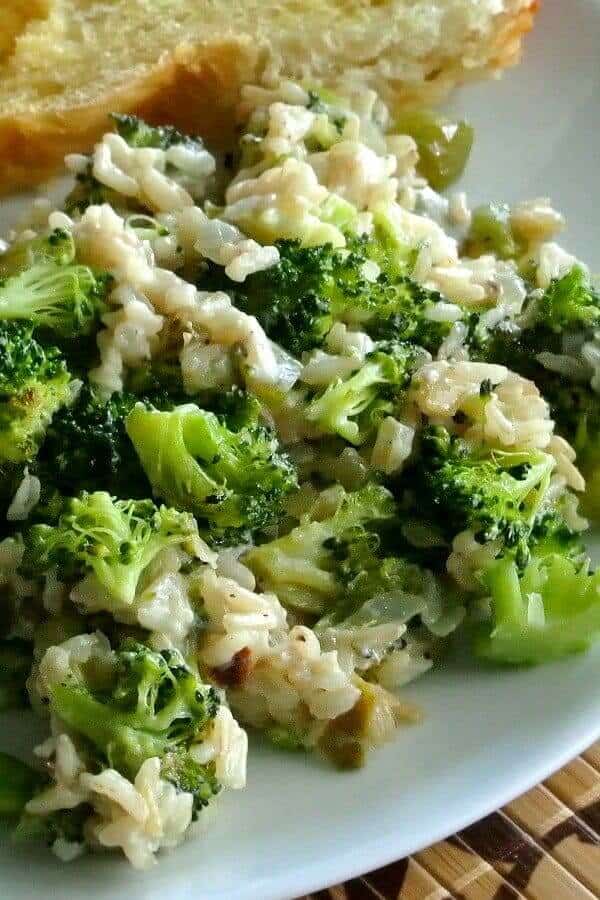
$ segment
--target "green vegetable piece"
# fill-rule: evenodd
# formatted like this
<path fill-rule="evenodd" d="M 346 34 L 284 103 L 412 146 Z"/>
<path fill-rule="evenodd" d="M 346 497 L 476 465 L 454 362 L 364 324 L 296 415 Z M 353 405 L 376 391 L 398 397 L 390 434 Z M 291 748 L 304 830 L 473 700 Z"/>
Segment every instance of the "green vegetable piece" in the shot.
<path fill-rule="evenodd" d="M 313 247 L 302 247 L 295 241 L 277 242 L 281 262 L 267 270 L 250 275 L 242 285 L 234 284 L 227 279 L 221 267 L 211 264 L 201 280 L 201 287 L 210 290 L 226 290 L 237 306 L 257 318 L 270 338 L 296 356 L 322 345 L 333 323 L 339 321 L 353 328 L 365 331 L 376 340 L 411 341 L 435 353 L 453 324 L 435 321 L 429 314 L 432 308 L 444 299 L 439 293 L 423 288 L 407 275 L 411 255 L 409 248 L 399 246 L 379 221 L 372 238 L 348 238 L 346 249 L 334 248 L 329 244 Z"/>
<path fill-rule="evenodd" d="M 19 843 L 41 842 L 48 846 L 52 846 L 56 840 L 61 840 L 71 844 L 85 844 L 84 825 L 93 813 L 92 807 L 85 802 L 72 809 L 59 810 L 43 816 L 24 813 L 22 814 L 13 834 L 15 841 Z"/>
<path fill-rule="evenodd" d="M 355 683 L 362 695 L 350 710 L 330 721 L 318 741 L 318 748 L 341 770 L 357 769 L 363 766 L 368 751 L 372 748 L 374 738 L 378 730 L 378 722 L 391 721 L 398 725 L 402 720 L 407 721 L 406 709 L 394 695 L 375 684 L 371 684 L 361 679 L 356 679 Z"/>
<path fill-rule="evenodd" d="M 519 247 L 511 228 L 509 207 L 503 204 L 490 203 L 479 207 L 473 211 L 471 225 L 463 249 L 465 254 L 474 258 L 487 254 L 494 254 L 501 259 L 513 259 L 519 254 Z"/>
<path fill-rule="evenodd" d="M 543 501 L 555 463 L 553 457 L 539 450 L 507 452 L 474 447 L 440 427 L 427 427 L 422 434 L 421 454 L 414 471 L 417 492 L 421 503 L 428 505 L 435 516 L 439 517 L 449 539 L 468 527 L 486 541 L 501 538 L 506 546 L 525 548 Z"/>
<path fill-rule="evenodd" d="M 253 411 L 252 420 L 243 424 L 230 419 L 231 429 L 226 422 L 226 416 L 219 417 L 192 404 L 185 404 L 167 412 L 148 409 L 138 404 L 127 417 L 126 428 L 155 494 L 177 508 L 191 511 L 210 528 L 262 528 L 278 519 L 285 496 L 296 486 L 295 472 L 287 457 L 280 452 L 277 440 L 271 432 L 257 423 Z"/>
<path fill-rule="evenodd" d="M 586 566 L 555 554 L 540 557 L 534 554 L 524 571 L 520 572 L 515 561 L 509 556 L 494 562 L 483 578 L 491 594 L 492 621 L 478 627 L 474 644 L 476 655 L 500 664 L 539 664 L 586 650 L 600 637 L 600 573 L 589 574 Z"/>
<path fill-rule="evenodd" d="M 542 395 L 549 403 L 557 432 L 572 444 L 577 454 L 577 464 L 587 482 L 582 504 L 584 514 L 594 519 L 600 518 L 600 406 L 597 393 L 591 385 L 592 371 L 586 376 L 585 362 L 577 349 L 583 344 L 594 340 L 594 333 L 600 325 L 600 295 L 590 282 L 589 275 L 579 266 L 574 266 L 569 272 L 552 282 L 543 292 L 533 291 L 526 300 L 523 312 L 517 320 L 518 330 L 502 325 L 485 333 L 475 325 L 471 330 L 469 341 L 472 358 L 492 363 L 500 363 L 535 382 Z M 567 350 L 573 357 L 574 377 L 552 371 L 539 361 L 539 354 L 564 355 Z"/>
<path fill-rule="evenodd" d="M 408 344 L 395 343 L 382 346 L 367 356 L 365 362 L 356 373 L 344 380 L 339 379 L 331 384 L 307 405 L 306 418 L 327 434 L 338 435 L 356 446 L 360 446 L 374 436 L 380 423 L 386 415 L 391 415 L 399 407 L 403 391 L 409 383 L 411 373 L 417 365 L 421 354 Z"/>
<path fill-rule="evenodd" d="M 29 322 L 34 327 L 46 328 L 65 338 L 71 338 L 89 334 L 96 329 L 100 316 L 106 309 L 105 298 L 113 279 L 105 274 L 96 274 L 87 266 L 77 264 L 72 236 L 59 228 L 46 238 L 37 238 L 30 242 L 15 245 L 0 260 L 0 320 L 20 320 Z"/>
<path fill-rule="evenodd" d="M 581 507 L 582 513 L 587 516 L 595 522 L 600 521 L 600 436 L 597 435 L 594 449 L 594 453 L 590 452 L 582 461 L 581 468 L 586 480 L 586 488 L 582 498 Z"/>
<path fill-rule="evenodd" d="M 75 184 L 66 197 L 64 203 L 64 210 L 70 217 L 78 217 L 91 205 L 109 204 L 115 209 L 128 213 L 145 213 L 145 209 L 135 198 L 127 197 L 108 187 L 94 177 L 92 162 L 90 158 L 85 168 L 75 176 Z"/>
<path fill-rule="evenodd" d="M 111 114 L 111 118 L 114 122 L 118 133 L 127 143 L 131 148 L 152 148 L 166 150 L 175 145 L 183 144 L 191 147 L 202 148 L 204 142 L 198 137 L 189 136 L 170 126 L 154 126 L 133 115 Z"/>
<path fill-rule="evenodd" d="M 275 725 L 266 729 L 265 734 L 269 741 L 278 749 L 287 752 L 292 752 L 307 751 L 309 747 L 307 735 L 300 730 L 291 726 Z"/>
<path fill-rule="evenodd" d="M 125 427 L 125 419 L 136 403 L 142 402 L 149 405 L 150 401 L 130 393 L 113 394 L 109 399 L 104 398 L 88 385 L 84 385 L 73 404 L 58 411 L 52 419 L 38 461 L 47 477 L 55 483 L 63 494 L 71 495 L 83 490 L 90 492 L 101 489 L 124 499 L 149 497 L 151 489 Z M 166 397 L 153 397 L 154 404 L 169 403 Z"/>
<path fill-rule="evenodd" d="M 53 347 L 44 347 L 33 338 L 31 326 L 24 323 L 0 322 L 0 463 L 22 463 L 31 461 L 37 453 L 47 428 L 55 412 L 70 401 L 72 395 L 70 375 L 59 351 Z"/>
<path fill-rule="evenodd" d="M 177 650 L 156 652 L 139 643 L 127 640 L 109 661 L 108 682 L 106 675 L 96 683 L 93 672 L 83 673 L 73 672 L 70 677 L 53 685 L 50 690 L 50 709 L 74 732 L 90 741 L 102 760 L 133 780 L 144 760 L 154 757 L 164 758 L 168 753 L 189 748 L 216 714 L 220 702 L 213 689 L 203 684 Z M 171 763 L 168 770 L 172 779 L 176 772 L 183 779 L 192 777 L 186 762 L 185 771 Z M 206 793 L 205 788 L 198 785 L 198 794 Z M 210 788 L 209 776 L 206 771 L 206 779 Z"/>
<path fill-rule="evenodd" d="M 526 331 L 537 326 L 559 334 L 584 331 L 597 327 L 600 323 L 600 294 L 591 286 L 588 273 L 579 266 L 574 266 L 571 270 L 560 278 L 553 280 L 540 299 L 533 302 L 533 309 L 529 308 Z"/>
<path fill-rule="evenodd" d="M 161 766 L 161 777 L 172 783 L 178 791 L 191 793 L 193 798 L 193 808 L 192 815 L 194 821 L 200 812 L 221 790 L 221 786 L 215 775 L 215 764 L 211 763 L 206 765 L 200 764 L 184 751 L 180 749 L 169 753 L 163 758 Z"/>
<path fill-rule="evenodd" d="M 473 146 L 474 129 L 466 121 L 453 121 L 436 112 L 429 110 L 405 112 L 395 124 L 395 129 L 398 133 L 410 135 L 416 142 L 419 153 L 418 171 L 429 183 L 434 190 L 441 191 L 453 184 L 462 174 L 466 166 Z"/>
<path fill-rule="evenodd" d="M 306 613 L 322 615 L 331 609 L 344 593 L 344 582 L 340 574 L 340 565 L 347 557 L 347 540 L 357 539 L 377 523 L 390 519 L 394 515 L 395 505 L 389 492 L 380 486 L 369 483 L 364 489 L 343 496 L 336 512 L 329 518 L 319 521 L 304 521 L 287 535 L 252 548 L 244 557 L 244 561 L 254 572 L 263 590 L 275 592 L 284 606 Z"/>
<path fill-rule="evenodd" d="M 338 632 L 350 629 L 391 623 L 405 625 L 418 616 L 433 635 L 445 637 L 459 625 L 464 616 L 464 608 L 452 586 L 424 567 L 398 556 L 384 557 L 377 540 L 369 540 L 374 535 L 353 536 L 347 543 L 346 558 L 340 565 L 340 574 L 345 585 L 345 590 L 329 613 L 316 622 L 315 629 L 319 635 L 331 628 Z"/>
<path fill-rule="evenodd" d="M 55 264 L 61 266 L 66 266 L 74 262 L 75 256 L 75 248 L 72 235 L 64 229 L 55 229 L 47 237 L 39 237 L 29 240 L 19 240 L 12 244 L 0 257 L 0 281 L 18 274 L 39 264 Z"/>
<path fill-rule="evenodd" d="M 162 550 L 169 546 L 181 546 L 194 556 L 198 534 L 194 520 L 189 514 L 164 507 L 157 508 L 150 500 L 117 501 L 106 492 L 84 493 L 68 501 L 53 525 L 34 524 L 25 535 L 24 571 L 39 575 L 57 565 L 66 577 L 93 575 L 104 593 L 105 608 L 114 613 L 130 608 L 135 602 L 137 586 L 143 571 Z"/>

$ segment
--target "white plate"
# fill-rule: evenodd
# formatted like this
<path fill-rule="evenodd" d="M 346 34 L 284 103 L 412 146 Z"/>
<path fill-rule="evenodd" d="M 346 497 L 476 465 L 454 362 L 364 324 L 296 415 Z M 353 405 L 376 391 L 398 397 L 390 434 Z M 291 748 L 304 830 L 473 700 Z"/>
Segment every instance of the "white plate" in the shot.
<path fill-rule="evenodd" d="M 62 868 L 46 853 L 0 845 L 0 894 L 4 900 L 22 900 L 55 894 L 66 900 L 97 900 L 123 896 L 136 900 L 284 900 L 360 874 L 422 848 L 487 814 L 548 775 L 600 736 L 600 651 L 562 663 L 529 671 L 488 671 L 458 661 L 425 678 L 407 693 L 425 709 L 425 723 L 402 732 L 395 743 L 372 757 L 366 769 L 356 774 L 338 774 L 310 757 L 279 755 L 265 746 L 250 755 L 248 791 L 225 796 L 207 833 L 168 855 L 148 874 L 135 873 L 117 858 L 89 858 Z M 501 82 L 474 86 L 454 102 L 476 125 L 478 142 L 466 184 L 474 199 L 512 199 L 550 194 L 571 220 L 566 245 L 599 267 L 598 231 L 600 184 L 596 159 L 600 103 L 600 68 L 596 59 L 600 38 L 600 4 L 595 0 L 545 0 L 534 34 L 527 44 L 526 62 Z M 1 729 L 17 741 L 17 716 Z"/>

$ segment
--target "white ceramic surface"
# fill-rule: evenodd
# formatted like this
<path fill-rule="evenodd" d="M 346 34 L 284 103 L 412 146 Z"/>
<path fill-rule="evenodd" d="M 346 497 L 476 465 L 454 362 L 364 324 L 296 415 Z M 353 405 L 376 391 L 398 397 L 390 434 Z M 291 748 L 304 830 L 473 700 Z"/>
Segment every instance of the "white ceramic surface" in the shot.
<path fill-rule="evenodd" d="M 396 742 L 371 758 L 365 770 L 355 774 L 337 774 L 310 757 L 279 755 L 263 745 L 251 748 L 248 790 L 225 797 L 206 835 L 187 842 L 148 873 L 135 873 L 117 858 L 87 858 L 69 866 L 61 866 L 48 854 L 0 843 L 0 896 L 5 900 L 32 900 L 53 895 L 66 900 L 98 900 L 123 896 L 137 900 L 283 900 L 351 877 L 411 853 L 474 821 L 534 784 L 600 737 L 600 647 L 599 652 L 541 669 L 503 672 L 483 670 L 457 660 L 413 686 L 407 693 L 426 711 L 424 724 L 400 733 Z M 571 219 L 566 244 L 600 269 L 598 238 L 600 183 L 597 156 L 600 115 L 600 68 L 596 49 L 600 43 L 600 3 L 596 0 L 545 0 L 534 34 L 528 42 L 525 63 L 500 82 L 475 86 L 457 97 L 453 106 L 466 112 L 477 128 L 477 146 L 465 185 L 474 199 L 513 199 L 550 194 Z M 1 720 L 1 749 L 18 746 L 22 724 L 17 716 Z"/>

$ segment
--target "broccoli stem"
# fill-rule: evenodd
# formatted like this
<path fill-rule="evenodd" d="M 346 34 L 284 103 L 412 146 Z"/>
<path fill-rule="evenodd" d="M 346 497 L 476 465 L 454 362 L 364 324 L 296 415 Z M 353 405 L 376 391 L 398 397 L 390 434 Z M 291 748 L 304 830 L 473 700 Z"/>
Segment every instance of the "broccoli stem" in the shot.
<path fill-rule="evenodd" d="M 533 558 L 521 574 L 515 561 L 509 557 L 494 562 L 484 578 L 490 590 L 492 606 L 492 621 L 480 627 L 475 634 L 474 648 L 477 655 L 490 661 L 503 664 L 532 665 L 547 662 L 588 649 L 600 633 L 600 606 L 598 591 L 599 583 L 598 574 L 589 574 L 587 569 L 564 557 L 554 554 L 543 559 Z"/>
<path fill-rule="evenodd" d="M 477 655 L 490 661 L 505 665 L 537 665 L 578 653 L 586 652 L 600 630 L 600 607 L 595 607 L 567 621 L 558 621 L 540 628 L 503 624 L 495 628 L 492 636 L 478 637 L 475 642 L 475 651 Z"/>
<path fill-rule="evenodd" d="M 496 618 L 504 623 L 517 626 L 522 624 L 524 620 L 522 598 L 518 570 L 511 559 L 508 557 L 501 560 L 492 567 L 487 579 L 488 584 L 494 598 Z"/>
<path fill-rule="evenodd" d="M 325 432 L 337 434 L 353 445 L 361 445 L 366 437 L 361 435 L 359 424 L 352 419 L 358 416 L 377 398 L 377 385 L 385 382 L 381 367 L 376 363 L 369 363 L 345 381 L 338 380 L 329 386 L 322 395 L 313 400 L 306 409 L 307 420 L 318 424 Z"/>
<path fill-rule="evenodd" d="M 67 726 L 87 738 L 99 750 L 107 756 L 110 764 L 134 778 L 139 768 L 145 760 L 155 756 L 162 757 L 165 751 L 165 743 L 163 739 L 132 725 L 131 714 L 121 713 L 97 700 L 80 688 L 59 682 L 51 690 L 52 709 Z"/>

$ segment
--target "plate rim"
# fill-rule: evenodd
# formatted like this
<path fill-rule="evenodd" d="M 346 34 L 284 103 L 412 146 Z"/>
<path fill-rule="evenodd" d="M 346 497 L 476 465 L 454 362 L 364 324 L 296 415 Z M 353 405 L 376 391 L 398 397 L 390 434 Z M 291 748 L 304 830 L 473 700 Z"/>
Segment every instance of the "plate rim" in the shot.
<path fill-rule="evenodd" d="M 285 884 L 285 892 L 281 893 L 281 885 L 273 884 L 273 889 L 261 894 L 260 900 L 297 900 L 318 890 L 338 885 L 409 857 L 422 850 L 438 843 L 486 817 L 527 792 L 569 763 L 600 739 L 600 721 L 590 726 L 589 731 L 581 730 L 565 750 L 564 745 L 550 756 L 546 753 L 535 768 L 526 768 L 520 777 L 516 777 L 511 784 L 500 781 L 496 790 L 476 795 L 486 799 L 478 804 L 475 800 L 464 814 L 458 814 L 452 819 L 448 818 L 443 826 L 432 832 L 433 836 L 424 842 L 420 837 L 403 845 L 394 842 L 398 832 L 388 832 L 387 838 L 380 836 L 372 841 L 372 851 L 365 853 L 363 844 L 360 853 L 360 862 L 341 866 L 340 861 L 352 858 L 351 852 L 336 855 L 331 863 L 327 856 L 324 862 L 312 864 L 310 871 L 319 867 L 319 872 L 297 881 L 296 887 L 292 888 L 288 880 Z M 257 896 L 250 890 L 237 894 L 235 900 L 257 900 Z"/>

